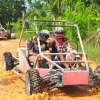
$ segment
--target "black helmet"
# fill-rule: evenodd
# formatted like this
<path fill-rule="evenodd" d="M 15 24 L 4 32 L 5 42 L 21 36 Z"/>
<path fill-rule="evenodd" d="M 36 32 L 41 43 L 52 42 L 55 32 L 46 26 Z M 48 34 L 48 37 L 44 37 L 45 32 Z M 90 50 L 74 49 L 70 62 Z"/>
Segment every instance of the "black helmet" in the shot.
<path fill-rule="evenodd" d="M 57 37 L 59 39 L 64 37 L 64 29 L 61 27 L 56 27 L 54 31 L 54 35 L 56 39 Z"/>
<path fill-rule="evenodd" d="M 39 32 L 39 37 L 41 41 L 45 41 L 49 38 L 50 34 L 48 30 L 44 29 Z"/>

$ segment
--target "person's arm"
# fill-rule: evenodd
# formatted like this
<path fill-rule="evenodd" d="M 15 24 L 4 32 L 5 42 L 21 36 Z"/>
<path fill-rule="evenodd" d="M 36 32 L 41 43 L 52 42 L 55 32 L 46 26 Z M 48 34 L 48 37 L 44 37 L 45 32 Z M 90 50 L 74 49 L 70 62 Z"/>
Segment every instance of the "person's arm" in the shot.
<path fill-rule="evenodd" d="M 34 36 L 30 41 L 28 45 L 28 50 L 30 50 L 34 45 L 36 38 L 36 36 Z"/>
<path fill-rule="evenodd" d="M 54 41 L 54 38 L 52 38 L 47 45 L 48 48 L 51 48 Z"/>
<path fill-rule="evenodd" d="M 67 45 L 68 46 L 72 46 L 70 42 L 67 42 L 66 46 Z M 69 41 L 68 38 L 67 41 Z"/>

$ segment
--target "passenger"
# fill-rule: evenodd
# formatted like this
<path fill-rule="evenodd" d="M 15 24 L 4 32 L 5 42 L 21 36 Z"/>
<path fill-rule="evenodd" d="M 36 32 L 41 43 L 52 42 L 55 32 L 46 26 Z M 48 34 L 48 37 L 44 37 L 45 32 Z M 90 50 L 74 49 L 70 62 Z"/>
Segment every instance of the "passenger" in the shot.
<path fill-rule="evenodd" d="M 67 51 L 62 51 L 62 47 L 65 42 L 69 40 L 65 37 L 64 36 L 64 29 L 61 27 L 57 27 L 56 29 L 55 27 L 54 34 L 55 38 L 52 38 L 49 42 L 47 46 L 50 48 L 52 48 L 52 52 L 55 53 L 60 53 L 65 52 Z M 65 58 L 65 56 L 63 55 L 59 55 L 55 56 L 55 59 L 58 60 L 60 59 L 62 61 L 66 61 Z M 66 68 L 70 68 L 69 67 L 67 63 L 63 63 L 63 64 Z M 67 46 L 71 46 L 71 43 L 69 42 L 66 43 Z M 79 67 L 80 65 L 81 64 L 77 63 L 76 67 Z M 82 58 L 81 57 L 77 60 L 81 60 Z M 64 49 L 63 48 L 63 50 L 64 50 Z"/>
<path fill-rule="evenodd" d="M 48 30 L 44 29 L 42 30 L 41 30 L 39 34 L 40 44 L 41 52 L 44 53 L 50 53 L 49 48 L 48 49 L 46 40 L 49 38 L 50 34 Z M 29 57 L 28 57 L 30 62 L 35 63 L 35 60 L 38 53 L 39 55 L 39 49 L 36 36 L 34 36 L 30 43 L 32 45 L 31 50 L 30 54 L 29 52 Z M 39 68 L 39 63 L 41 60 L 45 60 L 41 55 L 40 58 L 39 56 L 36 64 L 36 68 Z M 44 55 L 51 60 L 52 58 L 52 56 L 50 55 Z M 47 60 L 49 68 L 51 67 L 51 63 L 48 61 Z M 30 47 L 29 48 L 30 50 Z"/>

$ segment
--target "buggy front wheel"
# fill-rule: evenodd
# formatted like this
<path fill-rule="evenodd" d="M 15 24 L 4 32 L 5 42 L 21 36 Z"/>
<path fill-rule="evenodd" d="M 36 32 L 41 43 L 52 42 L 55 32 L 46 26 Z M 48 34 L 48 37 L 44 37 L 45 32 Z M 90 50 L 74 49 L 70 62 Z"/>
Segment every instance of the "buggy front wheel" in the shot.
<path fill-rule="evenodd" d="M 12 54 L 10 52 L 6 52 L 3 54 L 2 63 L 3 67 L 5 71 L 7 71 L 13 69 L 14 65 L 14 61 L 12 59 Z"/>
<path fill-rule="evenodd" d="M 40 93 L 41 92 L 40 83 L 40 78 L 38 70 L 34 69 L 29 69 L 26 74 L 25 86 L 26 90 L 26 94 L 28 94 L 32 95 L 32 93 Z"/>

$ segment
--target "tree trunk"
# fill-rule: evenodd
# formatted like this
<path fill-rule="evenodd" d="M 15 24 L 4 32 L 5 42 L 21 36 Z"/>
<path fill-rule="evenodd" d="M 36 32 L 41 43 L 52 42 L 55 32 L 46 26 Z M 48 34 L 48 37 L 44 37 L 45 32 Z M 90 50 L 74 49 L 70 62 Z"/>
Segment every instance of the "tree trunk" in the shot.
<path fill-rule="evenodd" d="M 98 38 L 95 45 L 95 49 L 97 47 L 97 43 L 98 43 L 100 38 L 100 34 L 99 32 Z"/>
<path fill-rule="evenodd" d="M 85 43 L 86 44 L 97 35 L 98 32 L 100 32 L 100 29 L 99 29 L 88 39 L 87 40 Z"/>
<path fill-rule="evenodd" d="M 10 20 L 9 22 L 9 28 L 11 31 Z"/>
<path fill-rule="evenodd" d="M 92 0 L 92 4 L 89 16 L 88 21 L 88 27 L 89 39 L 90 37 L 90 17 L 93 5 L 93 0 Z"/>

